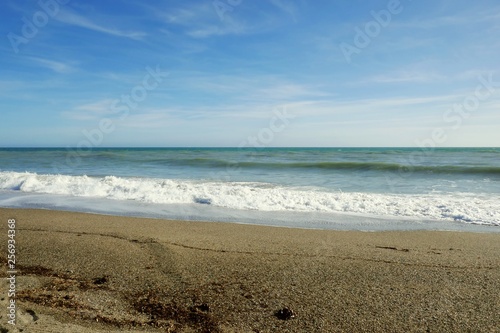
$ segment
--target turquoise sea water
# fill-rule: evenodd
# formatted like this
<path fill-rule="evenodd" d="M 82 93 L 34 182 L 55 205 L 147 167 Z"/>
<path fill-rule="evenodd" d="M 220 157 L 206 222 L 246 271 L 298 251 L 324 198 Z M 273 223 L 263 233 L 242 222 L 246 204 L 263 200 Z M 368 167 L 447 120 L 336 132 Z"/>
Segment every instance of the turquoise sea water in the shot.
<path fill-rule="evenodd" d="M 0 206 L 32 206 L 50 208 L 58 206 L 70 209 L 88 209 L 92 200 L 101 199 L 100 212 L 116 213 L 120 205 L 136 207 L 130 214 L 153 210 L 155 216 L 183 218 L 202 218 L 209 215 L 214 220 L 234 217 L 243 221 L 261 216 L 265 219 L 282 214 L 295 214 L 298 220 L 305 219 L 313 213 L 323 221 L 338 219 L 339 213 L 348 220 L 352 216 L 390 219 L 399 218 L 415 221 L 440 221 L 444 225 L 449 222 L 489 226 L 500 226 L 500 148 L 258 148 L 102 148 L 84 151 L 72 149 L 13 149 L 0 149 Z"/>

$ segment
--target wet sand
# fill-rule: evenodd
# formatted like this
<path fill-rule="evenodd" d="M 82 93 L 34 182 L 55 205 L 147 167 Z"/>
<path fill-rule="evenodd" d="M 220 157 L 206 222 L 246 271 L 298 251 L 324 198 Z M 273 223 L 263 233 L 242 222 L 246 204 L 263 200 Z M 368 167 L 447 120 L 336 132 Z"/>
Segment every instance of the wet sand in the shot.
<path fill-rule="evenodd" d="M 0 209 L 2 261 L 5 265 L 1 275 L 6 278 L 7 219 L 16 218 L 16 295 L 17 317 L 15 326 L 7 324 L 8 282 L 1 285 L 0 332 L 360 332 L 500 332 L 500 234 L 430 231 L 372 232 L 308 230 L 222 223 L 173 221 L 40 210 Z"/>

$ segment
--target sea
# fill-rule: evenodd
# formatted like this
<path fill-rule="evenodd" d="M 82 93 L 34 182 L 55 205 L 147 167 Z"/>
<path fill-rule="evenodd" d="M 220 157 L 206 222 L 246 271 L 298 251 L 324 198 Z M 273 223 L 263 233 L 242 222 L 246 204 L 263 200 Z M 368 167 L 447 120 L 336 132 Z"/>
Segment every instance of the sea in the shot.
<path fill-rule="evenodd" d="M 58 148 L 0 148 L 0 207 L 51 209 L 117 215 L 188 220 L 230 222 L 300 228 L 373 231 L 382 230 L 448 230 L 482 232 L 500 232 L 500 148 L 426 148 L 96 148 L 92 149 Z"/>

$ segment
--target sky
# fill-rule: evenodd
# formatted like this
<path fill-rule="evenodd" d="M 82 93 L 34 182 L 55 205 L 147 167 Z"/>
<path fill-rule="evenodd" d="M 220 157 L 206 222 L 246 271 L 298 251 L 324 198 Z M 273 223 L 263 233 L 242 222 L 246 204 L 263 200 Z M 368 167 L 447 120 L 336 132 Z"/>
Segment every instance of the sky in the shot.
<path fill-rule="evenodd" d="M 4 0 L 0 12 L 0 147 L 77 147 L 84 149 L 99 147 L 220 147 L 271 147 L 289 146 L 348 147 L 395 146 L 399 147 L 500 146 L 500 3 L 496 0 L 470 1 L 466 0 L 376 1 L 354 0 L 192 0 L 186 1 Z"/>

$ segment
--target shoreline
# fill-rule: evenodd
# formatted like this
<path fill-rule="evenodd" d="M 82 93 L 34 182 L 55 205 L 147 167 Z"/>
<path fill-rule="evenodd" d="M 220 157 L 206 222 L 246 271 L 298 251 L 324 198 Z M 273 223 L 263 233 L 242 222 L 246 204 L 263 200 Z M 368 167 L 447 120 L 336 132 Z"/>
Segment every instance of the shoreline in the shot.
<path fill-rule="evenodd" d="M 374 232 L 284 228 L 236 223 L 179 221 L 45 210 L 0 208 L 2 243 L 7 245 L 7 219 L 16 218 L 19 274 L 17 278 L 18 322 L 17 327 L 5 326 L 5 313 L 0 313 L 2 326 L 13 332 L 20 329 L 48 332 L 118 332 L 122 331 L 221 332 L 333 332 L 369 330 L 375 332 L 461 331 L 466 330 L 493 331 L 500 326 L 498 292 L 500 288 L 500 234 L 448 231 L 380 231 Z M 275 313 L 285 308 L 290 308 L 297 317 L 288 320 L 280 320 Z M 6 246 L 2 246 L 2 257 L 6 259 Z"/>
<path fill-rule="evenodd" d="M 193 222 L 224 223 L 265 226 L 312 230 L 364 231 L 369 232 L 398 231 L 451 231 L 481 233 L 500 233 L 500 225 L 429 219 L 413 217 L 380 216 L 358 213 L 341 212 L 265 211 L 243 211 L 226 208 L 201 205 L 194 205 L 193 206 L 150 204 L 131 201 L 122 202 L 117 200 L 75 197 L 63 197 L 63 202 L 70 202 L 66 205 L 58 204 L 54 198 L 45 200 L 43 195 L 27 201 L 20 196 L 21 201 L 8 205 L 0 205 L 0 209 L 15 209 L 30 210 L 35 209 L 53 211 L 139 218 Z"/>

